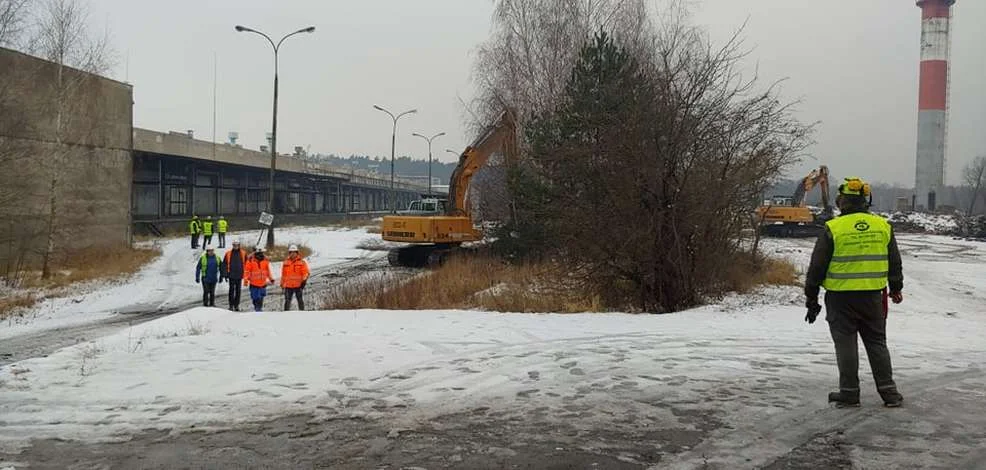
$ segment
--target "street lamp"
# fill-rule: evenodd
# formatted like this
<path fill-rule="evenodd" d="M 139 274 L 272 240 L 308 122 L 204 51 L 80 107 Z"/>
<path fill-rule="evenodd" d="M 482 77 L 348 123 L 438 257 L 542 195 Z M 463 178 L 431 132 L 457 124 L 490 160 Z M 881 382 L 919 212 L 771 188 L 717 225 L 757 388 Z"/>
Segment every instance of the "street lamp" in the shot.
<path fill-rule="evenodd" d="M 419 137 L 427 141 L 428 145 L 429 152 L 428 157 L 429 155 L 428 176 L 428 194 L 430 198 L 432 191 L 432 142 L 435 138 L 446 135 L 444 131 L 434 135 L 430 138 L 424 135 L 418 133 L 414 133 L 411 135 Z"/>
<path fill-rule="evenodd" d="M 284 36 L 276 43 L 265 33 L 246 27 L 237 24 L 234 29 L 238 32 L 248 32 L 257 34 L 263 36 L 272 46 L 274 53 L 274 76 L 273 109 L 271 140 L 271 163 L 269 179 L 269 191 L 268 206 L 267 208 L 273 215 L 274 211 L 274 192 L 275 190 L 274 181 L 276 166 L 277 111 L 278 99 L 278 55 L 279 49 L 284 40 L 291 36 L 301 33 L 313 33 L 316 27 L 312 26 L 298 30 Z M 272 249 L 274 245 L 274 230 L 273 224 L 268 228 L 267 245 L 268 249 Z"/>
<path fill-rule="evenodd" d="M 393 120 L 392 139 L 391 170 L 391 190 L 390 195 L 391 209 L 396 211 L 395 199 L 396 201 L 394 190 L 395 157 L 396 128 L 398 119 L 406 115 L 416 113 L 416 109 L 408 110 L 396 115 L 378 105 L 373 105 L 374 109 L 387 113 Z"/>
<path fill-rule="evenodd" d="M 455 151 L 451 149 L 446 149 L 446 153 L 447 152 L 454 155 L 457 158 L 457 160 L 460 155 L 460 153 Z"/>

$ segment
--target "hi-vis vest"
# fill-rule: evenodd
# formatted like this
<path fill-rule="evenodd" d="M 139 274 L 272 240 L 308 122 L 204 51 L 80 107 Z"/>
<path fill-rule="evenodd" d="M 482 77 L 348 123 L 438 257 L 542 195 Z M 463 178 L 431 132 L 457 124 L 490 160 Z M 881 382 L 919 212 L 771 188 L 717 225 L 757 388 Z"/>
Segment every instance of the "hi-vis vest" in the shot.
<path fill-rule="evenodd" d="M 891 227 L 885 218 L 867 213 L 854 213 L 841 216 L 831 220 L 826 223 L 832 234 L 834 245 L 833 253 L 825 280 L 821 284 L 827 291 L 858 291 L 881 290 L 887 286 L 889 269 L 888 250 L 891 234 Z"/>

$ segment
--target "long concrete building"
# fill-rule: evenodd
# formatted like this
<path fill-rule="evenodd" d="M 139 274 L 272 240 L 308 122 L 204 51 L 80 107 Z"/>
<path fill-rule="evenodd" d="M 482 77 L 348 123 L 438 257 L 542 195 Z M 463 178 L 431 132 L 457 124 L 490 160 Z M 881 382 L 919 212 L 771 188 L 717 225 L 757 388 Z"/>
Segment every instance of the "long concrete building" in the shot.
<path fill-rule="evenodd" d="M 201 217 L 222 215 L 228 219 L 254 227 L 259 212 L 273 212 L 279 221 L 298 222 L 318 220 L 350 213 L 386 211 L 395 205 L 402 208 L 428 190 L 424 187 L 403 181 L 397 181 L 391 194 L 389 179 L 356 171 L 346 172 L 337 168 L 287 155 L 279 155 L 276 164 L 274 208 L 268 208 L 269 188 L 270 154 L 224 143 L 215 143 L 195 139 L 186 133 L 157 131 L 135 128 L 133 132 L 133 218 L 138 230 L 151 230 L 183 226 L 193 214 Z"/>
<path fill-rule="evenodd" d="M 234 228 L 253 228 L 261 211 L 274 212 L 277 223 L 325 221 L 348 213 L 383 211 L 405 205 L 428 190 L 423 186 L 398 180 L 392 191 L 389 177 L 347 171 L 279 154 L 274 187 L 274 208 L 267 207 L 269 191 L 270 154 L 230 145 L 196 140 L 185 133 L 161 132 L 133 127 L 133 86 L 0 47 L 0 221 L 0 266 L 8 265 L 22 253 L 64 252 L 96 245 L 108 246 L 131 243 L 134 232 L 161 233 L 167 229 L 184 227 L 191 216 L 223 215 L 232 220 Z"/>

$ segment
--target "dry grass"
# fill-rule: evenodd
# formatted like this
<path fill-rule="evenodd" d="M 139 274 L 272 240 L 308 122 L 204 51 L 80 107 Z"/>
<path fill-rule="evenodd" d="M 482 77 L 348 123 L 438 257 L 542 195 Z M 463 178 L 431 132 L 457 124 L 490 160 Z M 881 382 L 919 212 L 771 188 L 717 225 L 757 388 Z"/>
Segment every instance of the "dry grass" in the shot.
<path fill-rule="evenodd" d="M 757 260 L 747 255 L 736 260 L 730 264 L 726 277 L 726 284 L 727 290 L 742 293 L 747 293 L 760 286 L 769 285 L 787 285 L 794 286 L 799 285 L 799 277 L 796 267 L 791 263 L 785 260 L 772 258 L 762 258 Z"/>
<path fill-rule="evenodd" d="M 59 288 L 75 283 L 110 278 L 132 274 L 161 255 L 160 249 L 156 247 L 133 248 L 125 246 L 119 247 L 97 247 L 73 251 L 66 254 L 55 261 L 52 271 L 52 276 L 48 279 L 41 279 L 40 272 L 25 273 L 23 287 Z"/>
<path fill-rule="evenodd" d="M 280 262 L 287 258 L 289 245 L 275 245 L 274 248 L 266 251 L 266 255 L 270 262 Z M 311 248 L 302 244 L 296 244 L 300 253 L 302 258 L 307 258 L 312 252 Z"/>
<path fill-rule="evenodd" d="M 33 306 L 37 301 L 37 299 L 33 293 L 24 293 L 22 294 L 12 294 L 4 297 L 0 297 L 0 321 L 4 320 L 15 313 L 18 308 L 28 308 Z"/>
<path fill-rule="evenodd" d="M 328 292 L 324 307 L 330 309 L 357 309 L 362 308 L 410 310 L 419 309 L 476 308 L 505 312 L 575 312 L 598 311 L 602 309 L 597 296 L 590 296 L 577 289 L 558 287 L 564 284 L 557 281 L 557 270 L 547 264 L 529 265 L 508 264 L 487 256 L 462 253 L 439 268 L 408 279 L 402 279 L 394 275 L 360 279 Z"/>

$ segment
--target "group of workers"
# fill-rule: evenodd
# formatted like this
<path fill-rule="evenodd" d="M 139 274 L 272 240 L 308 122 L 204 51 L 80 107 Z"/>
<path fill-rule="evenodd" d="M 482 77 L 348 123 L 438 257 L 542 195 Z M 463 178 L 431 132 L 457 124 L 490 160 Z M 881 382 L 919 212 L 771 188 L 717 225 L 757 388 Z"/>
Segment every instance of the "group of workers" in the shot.
<path fill-rule="evenodd" d="M 189 231 L 191 238 L 191 249 L 199 249 L 199 236 L 203 236 L 203 241 L 202 246 L 206 246 L 211 245 L 214 232 L 218 235 L 219 248 L 226 248 L 226 236 L 229 227 L 227 221 L 223 216 L 219 216 L 219 220 L 213 223 L 212 216 L 207 216 L 204 220 L 200 220 L 197 215 L 194 214 L 189 224 Z"/>
<path fill-rule="evenodd" d="M 203 286 L 203 306 L 215 306 L 215 291 L 217 284 L 228 281 L 229 285 L 228 300 L 229 310 L 240 311 L 239 306 L 241 299 L 241 286 L 248 286 L 254 312 L 263 312 L 264 299 L 267 295 L 267 287 L 274 285 L 275 280 L 271 273 L 270 262 L 263 246 L 257 246 L 252 253 L 247 253 L 238 240 L 233 240 L 231 249 L 221 257 L 215 251 L 212 245 L 205 245 L 205 251 L 195 264 L 195 281 Z M 310 274 L 307 262 L 302 258 L 296 244 L 288 247 L 288 256 L 282 265 L 280 286 L 284 293 L 284 311 L 291 310 L 292 297 L 297 298 L 298 310 L 304 310 L 303 292 Z"/>

